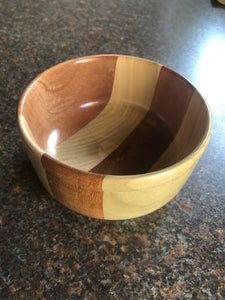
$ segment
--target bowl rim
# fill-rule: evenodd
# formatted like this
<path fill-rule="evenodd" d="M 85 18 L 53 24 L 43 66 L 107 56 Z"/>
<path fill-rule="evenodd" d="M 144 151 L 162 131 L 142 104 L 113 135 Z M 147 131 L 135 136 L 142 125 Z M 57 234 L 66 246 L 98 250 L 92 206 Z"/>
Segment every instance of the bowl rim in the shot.
<path fill-rule="evenodd" d="M 36 143 L 34 143 L 29 134 L 24 128 L 22 119 L 18 117 L 21 115 L 20 111 L 22 111 L 27 95 L 32 88 L 42 75 L 51 69 L 68 63 L 86 59 L 110 56 L 124 57 L 133 58 L 147 62 L 154 63 L 163 66 L 163 65 L 155 61 L 130 55 L 114 54 L 97 54 L 95 55 L 91 55 L 79 57 L 67 60 L 52 66 L 47 69 L 34 78 L 30 83 L 25 89 L 22 94 L 19 101 L 17 109 L 17 122 L 18 126 L 22 133 L 26 138 L 33 146 L 36 151 L 41 155 L 45 154 L 50 157 L 53 162 L 71 170 L 73 170 L 81 175 L 86 176 L 91 176 L 96 178 L 105 177 L 110 178 L 110 180 L 115 182 L 122 181 L 133 180 L 131 181 L 155 177 L 162 176 L 162 174 L 167 174 L 179 168 L 193 159 L 197 156 L 200 158 L 208 144 L 212 133 L 212 114 L 208 103 L 204 96 L 200 93 L 198 89 L 186 78 L 182 75 L 172 69 L 165 66 L 169 70 L 173 71 L 173 72 L 181 77 L 187 83 L 192 86 L 201 98 L 202 101 L 205 106 L 208 116 L 208 120 L 207 127 L 203 136 L 201 140 L 191 153 L 186 156 L 182 159 L 168 167 L 163 168 L 156 171 L 149 172 L 140 174 L 126 175 L 116 175 L 97 173 L 76 168 L 58 160 L 50 155 Z"/>

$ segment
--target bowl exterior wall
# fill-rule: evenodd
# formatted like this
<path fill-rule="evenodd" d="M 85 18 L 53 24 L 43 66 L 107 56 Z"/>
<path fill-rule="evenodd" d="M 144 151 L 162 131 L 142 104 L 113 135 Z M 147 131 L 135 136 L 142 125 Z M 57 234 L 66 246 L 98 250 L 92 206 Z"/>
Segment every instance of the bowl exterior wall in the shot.
<path fill-rule="evenodd" d="M 133 182 L 132 178 L 128 179 L 124 182 L 123 191 L 117 191 L 115 187 L 116 185 L 111 176 L 105 176 L 93 174 L 85 174 L 56 162 L 49 156 L 43 155 L 41 160 L 53 197 L 67 207 L 86 216 L 103 219 L 118 220 L 138 217 L 154 211 L 160 208 L 175 197 L 175 196 L 183 186 L 193 170 L 200 156 L 200 155 L 186 162 L 183 166 L 179 166 L 175 169 L 170 171 L 166 174 L 152 175 L 147 176 L 142 180 L 136 180 L 140 182 Z"/>
<path fill-rule="evenodd" d="M 103 219 L 117 220 L 133 218 L 141 216 L 157 210 L 171 200 L 180 190 L 190 175 L 208 143 L 208 141 L 189 159 L 178 165 L 174 168 L 170 168 L 164 172 L 156 172 L 150 173 L 145 176 L 118 176 L 118 177 L 107 175 L 105 176 L 92 173 L 83 172 L 70 167 L 58 162 L 45 153 L 37 152 L 35 146 L 26 136 L 20 123 L 21 133 L 25 147 L 34 168 L 43 185 L 52 196 L 67 207 L 86 216 Z"/>
<path fill-rule="evenodd" d="M 43 185 L 52 196 L 67 207 L 77 212 L 87 216 L 103 219 L 125 219 L 137 217 L 147 214 L 163 206 L 177 194 L 187 180 L 208 144 L 211 135 L 212 127 L 211 117 L 207 107 L 204 103 L 203 98 L 199 103 L 198 99 L 200 95 L 194 93 L 193 104 L 188 111 L 192 117 L 195 114 L 192 111 L 202 111 L 202 105 L 205 109 L 206 127 L 205 132 L 199 134 L 204 137 L 201 142 L 195 150 L 191 150 L 191 154 L 177 163 L 164 167 L 139 175 L 122 176 L 104 175 L 80 170 L 61 162 L 47 154 L 45 150 L 41 148 L 34 136 L 23 114 L 18 114 L 18 125 L 22 139 L 29 157 L 34 168 Z M 183 126 L 189 132 L 183 131 L 181 126 L 176 139 L 180 141 L 179 148 L 186 148 L 181 137 L 190 137 L 185 140 L 191 140 L 193 127 Z M 191 118 L 187 117 L 183 120 L 183 124 L 192 124 Z M 31 84 L 26 93 L 34 86 L 35 82 Z M 176 150 L 172 149 L 169 154 L 166 152 L 167 157 Z M 21 102 L 19 111 L 22 110 L 23 102 Z M 196 104 L 201 103 L 198 110 Z"/>
<path fill-rule="evenodd" d="M 24 115 L 19 115 L 17 120 L 18 124 L 19 131 L 26 151 L 31 162 L 33 167 L 35 170 L 41 182 L 47 191 L 53 196 L 51 189 L 49 185 L 45 170 L 41 162 L 41 158 L 44 153 L 44 151 L 38 147 L 38 146 L 31 132 L 26 120 L 23 116 Z"/>

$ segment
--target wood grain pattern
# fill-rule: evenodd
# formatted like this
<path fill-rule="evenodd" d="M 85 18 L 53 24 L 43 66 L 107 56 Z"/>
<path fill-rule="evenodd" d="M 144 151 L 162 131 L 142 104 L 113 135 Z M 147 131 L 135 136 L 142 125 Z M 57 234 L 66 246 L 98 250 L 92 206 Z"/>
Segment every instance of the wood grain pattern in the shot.
<path fill-rule="evenodd" d="M 110 99 L 106 106 L 99 115 L 85 126 L 78 132 L 62 143 L 53 148 L 49 147 L 45 151 L 60 161 L 77 168 L 86 171 L 95 171 L 94 167 L 98 165 L 115 150 L 117 154 L 117 149 L 120 145 L 145 117 L 150 107 L 161 66 L 155 63 L 147 63 L 141 59 L 137 60 L 130 57 L 119 57 L 117 61 L 114 82 Z M 109 168 L 103 167 L 95 172 L 108 174 Z M 113 162 L 112 157 L 108 158 Z"/>
<path fill-rule="evenodd" d="M 175 197 L 189 177 L 208 143 L 209 139 L 200 152 L 196 152 L 194 156 L 180 164 L 178 164 L 174 167 L 168 168 L 163 172 L 154 172 L 146 174 L 146 176 L 142 175 L 138 176 L 133 176 L 129 178 L 125 177 L 112 176 L 108 175 L 104 178 L 102 185 L 103 191 L 103 206 L 104 218 L 113 220 L 118 219 L 124 219 L 138 217 L 156 210 L 163 206 Z"/>
<path fill-rule="evenodd" d="M 173 198 L 185 183 L 208 144 L 212 129 L 211 114 L 205 101 L 192 85 L 176 73 L 156 63 L 132 57 L 104 55 L 73 60 L 57 66 L 45 72 L 32 82 L 23 95 L 18 108 L 18 125 L 29 157 L 41 181 L 48 191 L 59 201 L 71 209 L 88 216 L 105 219 L 124 219 L 141 216 L 160 208 Z"/>
<path fill-rule="evenodd" d="M 148 172 L 153 164 L 157 161 L 162 154 L 168 147 L 176 135 L 182 122 L 188 107 L 194 88 L 180 77 L 178 74 L 164 67 L 161 67 L 157 84 L 151 104 L 145 117 L 142 121 L 120 145 L 116 149 L 113 153 L 107 157 L 98 165 L 94 167 L 91 171 L 104 174 L 121 175 L 125 175 L 140 174 Z"/>
<path fill-rule="evenodd" d="M 91 216 L 102 219 L 104 218 L 102 202 L 103 195 L 102 186 L 102 181 L 105 176 L 99 175 L 94 175 L 90 173 L 86 173 L 79 170 L 75 169 L 56 161 L 45 153 L 42 157 L 42 164 L 45 169 L 49 184 L 53 193 L 55 198 L 69 208 L 75 211 L 84 215 Z"/>
<path fill-rule="evenodd" d="M 186 157 L 195 150 L 201 140 L 201 138 L 205 135 L 208 128 L 207 125 L 209 121 L 208 118 L 208 113 L 203 102 L 199 94 L 196 90 L 193 94 L 191 99 L 190 104 L 179 129 L 177 134 L 173 141 L 159 159 L 155 163 L 150 169 L 149 171 L 154 171 L 162 169 L 170 166 L 180 161 Z"/>
<path fill-rule="evenodd" d="M 77 59 L 60 64 L 41 74 L 31 85 L 25 92 L 20 103 L 19 110 L 19 114 L 23 114 L 27 121 L 36 141 L 42 149 L 46 149 L 48 145 L 48 139 L 52 132 L 56 132 L 57 138 L 56 143 L 60 143 L 69 137 L 97 116 L 107 103 L 110 97 L 112 88 L 117 57 L 115 56 L 102 56 L 100 60 L 96 57 L 90 57 L 85 60 L 81 60 Z M 94 101 L 95 105 L 85 105 Z M 26 105 L 23 104 L 26 100 Z"/>

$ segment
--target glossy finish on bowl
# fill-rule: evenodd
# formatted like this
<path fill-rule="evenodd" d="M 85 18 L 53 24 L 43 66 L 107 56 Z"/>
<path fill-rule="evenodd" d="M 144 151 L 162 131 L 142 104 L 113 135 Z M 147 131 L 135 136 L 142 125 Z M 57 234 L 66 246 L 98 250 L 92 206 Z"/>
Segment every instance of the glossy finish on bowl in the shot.
<path fill-rule="evenodd" d="M 93 217 L 107 219 L 123 219 L 141 216 L 158 209 L 174 197 L 186 181 L 209 142 L 211 131 L 211 117 L 207 104 L 193 86 L 177 73 L 157 63 L 133 57 L 112 55 L 101 55 L 72 60 L 58 65 L 48 70 L 35 79 L 28 87 L 21 98 L 18 110 L 18 122 L 22 138 L 32 163 L 39 177 L 46 188 L 56 199 L 77 212 Z"/>

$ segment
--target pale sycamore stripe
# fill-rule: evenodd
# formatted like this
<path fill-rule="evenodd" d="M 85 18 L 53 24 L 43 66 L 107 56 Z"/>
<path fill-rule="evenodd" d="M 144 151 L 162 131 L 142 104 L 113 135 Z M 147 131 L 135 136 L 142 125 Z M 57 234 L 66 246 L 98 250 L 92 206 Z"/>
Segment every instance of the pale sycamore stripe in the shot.
<path fill-rule="evenodd" d="M 65 141 L 55 147 L 52 152 L 51 148 L 46 149 L 46 152 L 60 161 L 77 168 L 88 171 L 97 165 L 102 161 L 116 149 L 137 126 L 144 118 L 150 107 L 157 82 L 161 66 L 153 62 L 146 63 L 143 59 L 134 59 L 131 57 L 122 56 L 117 59 L 114 81 L 110 99 L 103 111 L 94 119 L 72 136 Z"/>
<path fill-rule="evenodd" d="M 103 181 L 103 210 L 104 218 L 112 220 L 133 218 L 141 216 L 147 214 L 160 208 L 172 199 L 179 191 L 191 173 L 194 168 L 196 163 L 193 160 L 189 168 L 184 172 L 180 172 L 180 170 L 174 170 L 174 176 L 171 177 L 171 180 L 165 179 L 166 178 L 150 177 L 146 178 L 148 182 L 145 186 L 146 188 L 135 190 L 130 189 L 130 190 L 122 192 L 118 191 L 117 190 L 113 191 L 114 182 L 111 180 L 110 176 L 106 176 Z M 107 187 L 105 191 L 105 186 Z"/>
<path fill-rule="evenodd" d="M 138 176 L 130 176 L 128 177 L 107 175 L 104 179 L 102 184 L 103 196 L 103 213 L 105 219 L 124 219 L 141 216 L 141 215 L 149 213 L 161 207 L 171 200 L 178 192 L 191 174 L 196 164 L 203 153 L 209 142 L 212 130 L 212 122 L 209 120 L 209 127 L 206 127 L 205 131 L 202 135 L 204 136 L 199 148 L 193 150 L 191 156 L 183 161 L 165 169 L 162 173 L 157 171 Z M 152 168 L 151 170 L 155 170 L 159 168 L 162 162 L 169 159 L 170 160 L 177 145 L 181 145 L 188 142 L 188 140 L 193 139 L 193 134 L 195 134 L 193 127 L 197 129 L 199 125 L 197 119 L 200 123 L 205 118 L 209 117 L 206 108 L 204 112 L 203 106 L 206 105 L 199 99 L 200 95 L 196 90 L 193 94 L 190 104 L 183 122 L 174 140 L 168 148 Z M 116 190 L 112 189 L 116 185 Z M 207 134 L 209 129 L 210 131 L 207 137 Z"/>

